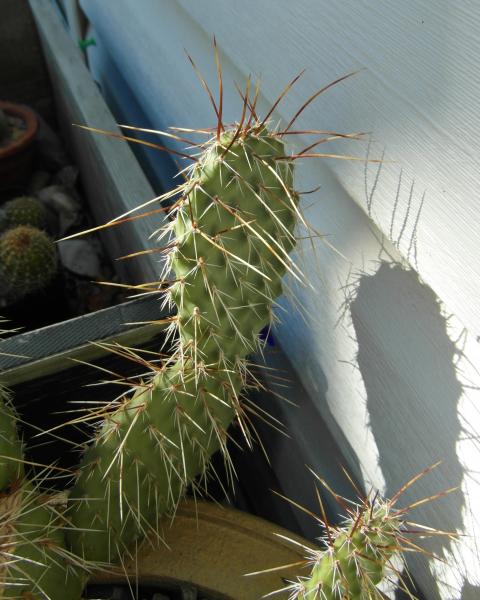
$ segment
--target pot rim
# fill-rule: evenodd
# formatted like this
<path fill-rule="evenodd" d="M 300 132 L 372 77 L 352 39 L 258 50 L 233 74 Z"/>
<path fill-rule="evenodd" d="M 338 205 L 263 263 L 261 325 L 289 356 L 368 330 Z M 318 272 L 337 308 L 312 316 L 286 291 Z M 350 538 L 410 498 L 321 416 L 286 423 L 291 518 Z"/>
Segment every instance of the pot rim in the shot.
<path fill-rule="evenodd" d="M 174 520 L 166 516 L 160 540 L 151 540 L 141 547 L 137 558 L 126 562 L 120 567 L 112 567 L 107 571 L 96 571 L 88 584 L 122 584 L 127 580 L 148 584 L 164 583 L 173 581 L 189 583 L 216 597 L 226 600 L 250 600 L 263 597 L 284 586 L 284 579 L 293 580 L 299 575 L 309 574 L 308 565 L 303 568 L 298 564 L 305 562 L 305 549 L 315 548 L 315 544 L 295 534 L 260 517 L 227 506 L 190 497 L 177 507 Z M 258 575 L 250 577 L 245 574 L 258 571 Z"/>
<path fill-rule="evenodd" d="M 21 118 L 27 127 L 23 135 L 13 142 L 9 143 L 4 147 L 0 147 L 0 160 L 15 154 L 27 147 L 32 141 L 38 129 L 38 120 L 33 110 L 25 106 L 10 102 L 0 100 L 0 108 L 6 113 Z"/>

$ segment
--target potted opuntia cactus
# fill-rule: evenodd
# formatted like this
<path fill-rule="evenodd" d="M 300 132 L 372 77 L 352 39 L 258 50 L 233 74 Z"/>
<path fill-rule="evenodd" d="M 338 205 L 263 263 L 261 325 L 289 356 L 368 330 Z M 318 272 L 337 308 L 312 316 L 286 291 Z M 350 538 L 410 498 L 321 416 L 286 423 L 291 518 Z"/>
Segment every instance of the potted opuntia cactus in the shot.
<path fill-rule="evenodd" d="M 164 273 L 174 272 L 174 277 L 161 285 L 167 290 L 165 299 L 177 312 L 170 320 L 170 334 L 177 339 L 174 353 L 161 364 L 151 362 L 151 375 L 119 400 L 97 411 L 96 426 L 79 467 L 64 516 L 67 521 L 65 551 L 86 567 L 82 579 L 93 566 L 121 565 L 143 542 L 159 543 L 161 539 L 161 516 L 174 513 L 190 484 L 207 477 L 209 461 L 214 452 L 222 451 L 229 472 L 231 468 L 227 447 L 228 428 L 236 419 L 250 442 L 248 405 L 243 402 L 249 382 L 247 355 L 261 348 L 264 342 L 260 332 L 271 323 L 273 304 L 282 291 L 282 278 L 285 273 L 298 271 L 289 255 L 295 244 L 294 228 L 298 217 L 298 195 L 293 188 L 294 162 L 289 158 L 281 132 L 269 130 L 268 116 L 261 120 L 256 113 L 254 102 L 248 99 L 248 87 L 243 112 L 238 124 L 225 126 L 219 110 L 217 125 L 208 140 L 198 145 L 199 155 L 188 157 L 193 163 L 185 183 L 166 196 L 180 195 L 170 211 L 171 219 L 160 237 L 166 239 L 167 255 Z M 49 589 L 49 599 L 65 598 L 63 590 L 53 593 Z M 29 582 L 24 582 L 24 592 L 36 593 Z M 8 570 L 12 587 L 17 583 L 14 572 Z M 29 574 L 31 566 L 26 562 L 20 566 Z M 48 573 L 56 569 L 55 564 L 47 564 Z M 93 420 L 88 413 L 83 419 Z"/>
<path fill-rule="evenodd" d="M 38 127 L 38 121 L 34 112 L 26 106 L 0 100 L 0 195 L 17 188 L 23 188 L 29 175 L 33 156 L 33 143 Z"/>
<path fill-rule="evenodd" d="M 85 421 L 94 425 L 67 497 L 44 496 L 44 482 L 30 480 L 24 469 L 11 466 L 21 462 L 22 446 L 15 431 L 13 411 L 0 415 L 0 437 L 8 440 L 9 448 L 3 452 L 4 488 L 0 497 L 0 513 L 8 515 L 8 534 L 15 561 L 0 547 L 0 575 L 5 599 L 20 594 L 34 600 L 78 600 L 92 570 L 107 568 L 126 571 L 126 564 L 139 565 L 138 548 L 163 546 L 164 519 L 175 515 L 189 486 L 199 487 L 208 478 L 210 458 L 219 450 L 223 455 L 228 474 L 234 473 L 227 447 L 230 425 L 236 420 L 249 445 L 254 434 L 249 431 L 250 414 L 257 412 L 246 395 L 256 380 L 249 372 L 248 355 L 262 348 L 266 340 L 261 331 L 272 324 L 273 306 L 282 292 L 282 278 L 287 272 L 302 282 L 304 276 L 289 254 L 296 244 L 295 226 L 302 218 L 298 209 L 299 195 L 294 188 L 294 163 L 302 154 L 289 155 L 284 138 L 297 117 L 284 129 L 273 129 L 268 118 L 295 80 L 290 83 L 265 117 L 259 117 L 248 84 L 244 93 L 243 109 L 237 124 L 225 125 L 222 118 L 222 96 L 214 106 L 218 123 L 206 133 L 206 141 L 192 144 L 199 153 L 181 155 L 192 163 L 184 183 L 161 199 L 177 198 L 169 210 L 170 220 L 159 235 L 166 257 L 160 289 L 176 314 L 166 320 L 175 349 L 167 359 L 156 355 L 150 363 L 134 354 L 150 372 L 109 404 L 98 405 L 92 392 L 93 409 L 73 418 L 74 425 Z M 312 576 L 317 580 L 326 568 L 322 563 Z M 50 434 L 62 436 L 57 428 Z"/>

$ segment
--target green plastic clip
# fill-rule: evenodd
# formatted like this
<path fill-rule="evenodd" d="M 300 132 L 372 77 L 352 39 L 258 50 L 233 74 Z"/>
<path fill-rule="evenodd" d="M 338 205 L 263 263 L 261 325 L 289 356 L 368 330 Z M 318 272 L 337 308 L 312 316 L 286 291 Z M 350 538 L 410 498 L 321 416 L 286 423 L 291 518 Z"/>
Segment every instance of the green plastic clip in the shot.
<path fill-rule="evenodd" d="M 81 50 L 84 51 L 90 46 L 96 46 L 96 42 L 95 38 L 86 38 L 82 40 L 78 40 L 78 45 Z"/>

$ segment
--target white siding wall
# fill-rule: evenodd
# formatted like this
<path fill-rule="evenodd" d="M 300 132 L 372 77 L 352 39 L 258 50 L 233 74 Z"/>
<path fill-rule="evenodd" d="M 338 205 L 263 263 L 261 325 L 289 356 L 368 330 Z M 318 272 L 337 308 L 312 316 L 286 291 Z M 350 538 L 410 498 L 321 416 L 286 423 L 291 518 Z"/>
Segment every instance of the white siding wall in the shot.
<path fill-rule="evenodd" d="M 158 127 L 173 124 L 188 127 L 211 126 L 214 114 L 186 59 L 183 48 L 187 48 L 210 84 L 216 86 L 211 37 L 215 33 L 222 54 L 226 83 L 226 120 L 238 117 L 240 102 L 230 82 L 243 83 L 250 72 L 262 78 L 261 110 L 267 109 L 291 77 L 306 67 L 306 73 L 273 116 L 285 122 L 316 89 L 343 74 L 362 67 L 363 71 L 316 100 L 297 122 L 297 128 L 372 132 L 372 146 L 356 143 L 330 145 L 327 151 L 386 158 L 380 169 L 373 163 L 311 159 L 298 166 L 297 187 L 303 191 L 321 185 L 320 192 L 304 197 L 303 206 L 307 217 L 342 256 L 317 239 L 314 252 L 306 241 L 299 256 L 316 290 L 295 290 L 309 317 L 308 325 L 292 310 L 283 318 L 277 335 L 320 413 L 348 444 L 354 472 L 390 495 L 409 477 L 438 460 L 444 463 L 406 495 L 405 501 L 459 485 L 459 491 L 417 511 L 414 518 L 429 525 L 464 533 L 456 549 L 445 539 L 431 546 L 449 565 L 415 559 L 410 564 L 428 599 L 480 598 L 480 485 L 478 481 L 480 416 L 478 387 L 479 383 L 480 283 L 478 196 L 480 133 L 480 88 L 478 74 L 480 6 L 477 2 L 388 0 L 381 2 L 310 0 L 232 1 L 84 0 L 80 3 L 146 114 Z M 303 439 L 306 463 L 314 464 L 315 438 L 293 425 L 293 435 Z M 307 135 L 297 141 L 300 148 L 310 141 Z"/>

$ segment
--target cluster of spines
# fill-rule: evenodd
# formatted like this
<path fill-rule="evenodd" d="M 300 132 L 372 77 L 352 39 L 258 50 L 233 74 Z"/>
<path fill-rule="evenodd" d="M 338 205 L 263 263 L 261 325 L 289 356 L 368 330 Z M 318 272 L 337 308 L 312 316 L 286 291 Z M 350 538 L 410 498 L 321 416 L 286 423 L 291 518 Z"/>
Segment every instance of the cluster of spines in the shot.
<path fill-rule="evenodd" d="M 85 572 L 83 567 L 66 549 L 64 530 L 66 524 L 61 515 L 62 510 L 56 498 L 43 493 L 40 483 L 30 480 L 26 473 L 23 444 L 17 430 L 18 416 L 11 402 L 10 394 L 0 382 L 0 598 L 15 600 L 52 600 L 63 598 L 79 598 L 82 590 Z"/>
<path fill-rule="evenodd" d="M 312 553 L 310 560 L 314 564 L 310 576 L 298 581 L 291 597 L 303 600 L 364 600 L 382 597 L 377 586 L 384 578 L 394 555 L 401 553 L 402 547 L 399 541 L 401 537 L 401 521 L 398 515 L 390 510 L 389 503 L 378 500 L 370 506 L 361 506 L 345 522 L 343 527 L 329 529 L 330 537 L 327 542 L 327 549 Z"/>
<path fill-rule="evenodd" d="M 334 492 L 326 482 L 313 472 L 314 476 L 334 497 L 345 513 L 343 521 L 338 527 L 328 522 L 320 496 L 317 490 L 321 512 L 318 516 L 289 500 L 293 504 L 315 518 L 323 530 L 320 549 L 303 546 L 307 554 L 303 566 L 310 571 L 309 575 L 299 577 L 281 589 L 271 592 L 268 596 L 289 592 L 289 600 L 383 600 L 385 596 L 379 584 L 388 584 L 390 588 L 400 589 L 412 600 L 416 600 L 401 572 L 405 552 L 423 552 L 434 558 L 413 540 L 413 536 L 421 537 L 446 536 L 455 539 L 456 533 L 436 530 L 407 520 L 407 513 L 417 506 L 437 499 L 456 490 L 456 487 L 414 502 L 402 509 L 396 506 L 401 495 L 422 477 L 436 467 L 439 462 L 414 476 L 389 499 L 383 499 L 378 493 L 362 496 L 352 479 L 347 475 L 358 495 L 358 502 L 352 502 Z M 286 567 L 279 567 L 271 570 L 280 570 Z"/>

